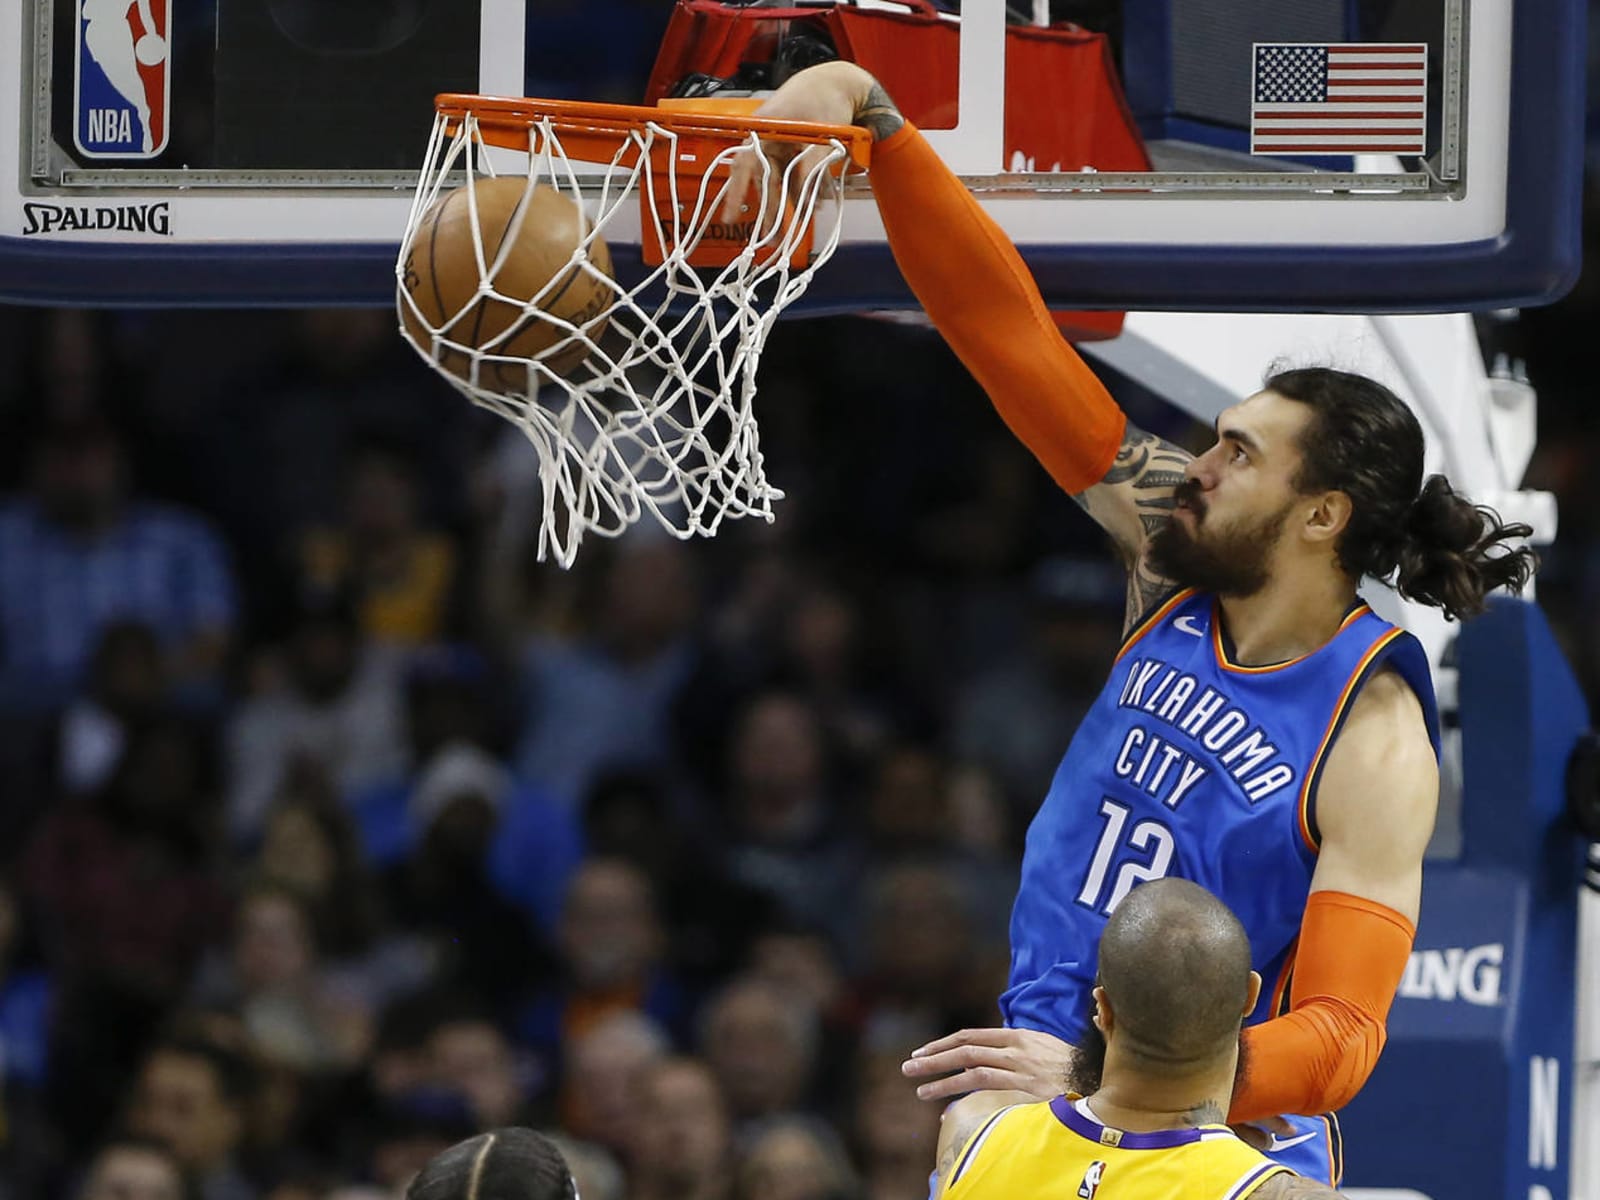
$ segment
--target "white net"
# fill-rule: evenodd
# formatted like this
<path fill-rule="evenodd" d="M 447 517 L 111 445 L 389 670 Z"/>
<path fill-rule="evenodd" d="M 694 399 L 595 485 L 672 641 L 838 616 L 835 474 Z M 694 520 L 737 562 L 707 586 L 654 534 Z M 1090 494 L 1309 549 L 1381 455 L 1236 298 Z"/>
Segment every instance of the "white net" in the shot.
<path fill-rule="evenodd" d="M 678 537 L 714 534 L 724 519 L 756 514 L 770 521 L 781 493 L 766 480 L 753 406 L 762 346 L 782 311 L 799 297 L 838 244 L 847 146 L 825 139 L 779 166 L 759 153 L 756 133 L 729 133 L 709 145 L 656 121 L 621 126 L 609 164 L 570 158 L 562 138 L 576 142 L 572 129 L 550 115 L 529 120 L 524 148 L 508 152 L 504 134 L 486 139 L 477 116 L 439 114 L 395 269 L 402 332 L 428 362 L 472 402 L 517 425 L 536 449 L 544 503 L 537 555 L 570 566 L 586 533 L 617 537 L 647 514 Z M 554 188 L 582 206 L 589 227 L 567 263 L 534 296 L 508 294 L 502 276 L 531 205 L 520 202 L 501 236 L 486 236 L 480 220 L 485 179 L 522 178 L 528 196 L 539 184 Z M 464 187 L 472 244 L 478 287 L 454 312 L 426 312 L 406 280 L 414 243 L 448 194 Z M 731 236 L 722 212 L 734 159 L 748 153 L 759 178 L 737 219 L 754 231 L 747 243 L 727 245 L 727 265 L 693 266 L 690 257 Z M 661 265 L 642 267 L 642 279 L 614 282 L 603 268 L 610 255 L 594 243 L 650 242 L 661 247 Z M 613 302 L 604 312 L 560 315 L 547 308 L 580 276 Z M 484 305 L 496 302 L 518 310 L 495 336 L 480 337 Z M 531 354 L 524 334 L 534 324 L 541 329 L 540 347 Z"/>

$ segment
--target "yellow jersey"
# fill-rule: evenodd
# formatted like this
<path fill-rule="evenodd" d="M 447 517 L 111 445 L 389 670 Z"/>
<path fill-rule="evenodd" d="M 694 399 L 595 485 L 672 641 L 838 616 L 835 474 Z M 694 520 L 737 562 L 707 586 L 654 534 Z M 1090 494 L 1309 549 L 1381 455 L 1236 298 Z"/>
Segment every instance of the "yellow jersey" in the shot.
<path fill-rule="evenodd" d="M 1050 1102 L 1011 1106 L 995 1114 L 969 1139 L 939 1192 L 941 1200 L 1218 1200 L 1244 1200 L 1272 1176 L 1290 1171 L 1239 1140 L 1225 1124 L 1147 1133 L 1126 1132 L 1100 1124 L 1078 1096 L 1062 1096 Z"/>

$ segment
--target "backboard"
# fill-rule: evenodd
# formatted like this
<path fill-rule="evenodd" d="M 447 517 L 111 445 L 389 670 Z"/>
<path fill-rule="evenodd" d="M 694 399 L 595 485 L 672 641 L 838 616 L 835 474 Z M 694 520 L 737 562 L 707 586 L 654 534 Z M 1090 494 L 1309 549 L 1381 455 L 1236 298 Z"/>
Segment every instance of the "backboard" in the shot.
<path fill-rule="evenodd" d="M 770 83 L 767 60 L 797 63 L 820 45 L 873 68 L 1019 246 L 1055 306 L 1200 310 L 1439 311 L 1542 303 L 1562 293 L 1577 272 L 1585 7 L 1581 0 L 1027 0 L 968 0 L 960 15 L 923 0 L 737 6 L 694 0 L 358 0 L 13 0 L 0 18 L 0 297 L 23 301 L 117 304 L 390 303 L 394 256 L 430 123 L 430 97 L 446 90 L 636 102 L 677 87 L 696 69 L 741 89 Z M 844 201 L 842 245 L 798 308 L 814 312 L 913 307 L 889 256 L 865 180 Z M 638 257 L 622 231 L 616 262 L 625 274 Z"/>

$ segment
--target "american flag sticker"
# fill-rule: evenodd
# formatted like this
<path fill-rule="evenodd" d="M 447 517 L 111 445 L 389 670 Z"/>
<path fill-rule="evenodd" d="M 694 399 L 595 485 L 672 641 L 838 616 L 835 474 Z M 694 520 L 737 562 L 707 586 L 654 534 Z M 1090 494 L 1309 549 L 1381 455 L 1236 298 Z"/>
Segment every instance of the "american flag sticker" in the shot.
<path fill-rule="evenodd" d="M 1250 153 L 1304 156 L 1373 153 L 1420 155 L 1426 154 L 1427 94 L 1427 44 L 1309 44 L 1255 43 L 1254 58 Z"/>

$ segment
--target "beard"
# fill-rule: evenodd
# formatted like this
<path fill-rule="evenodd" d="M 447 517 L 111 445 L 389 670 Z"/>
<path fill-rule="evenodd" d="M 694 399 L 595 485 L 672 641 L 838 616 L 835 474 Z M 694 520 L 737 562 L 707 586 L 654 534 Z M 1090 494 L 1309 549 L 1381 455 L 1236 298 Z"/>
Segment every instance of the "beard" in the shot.
<path fill-rule="evenodd" d="M 1198 481 L 1187 480 L 1176 489 L 1173 500 L 1189 508 L 1195 521 L 1192 532 L 1173 516 L 1150 537 L 1147 560 L 1153 569 L 1179 585 L 1223 596 L 1247 597 L 1258 593 L 1270 579 L 1270 558 L 1294 502 L 1286 502 L 1280 509 L 1259 519 L 1242 518 L 1213 528 L 1207 525 L 1207 507 Z"/>
<path fill-rule="evenodd" d="M 1091 1004 L 1091 1019 L 1086 1022 L 1082 1035 L 1077 1040 L 1076 1051 L 1068 1072 L 1068 1086 L 1070 1091 L 1086 1097 L 1099 1090 L 1102 1080 L 1107 1045 L 1104 1035 L 1092 1020 L 1093 1009 Z"/>

